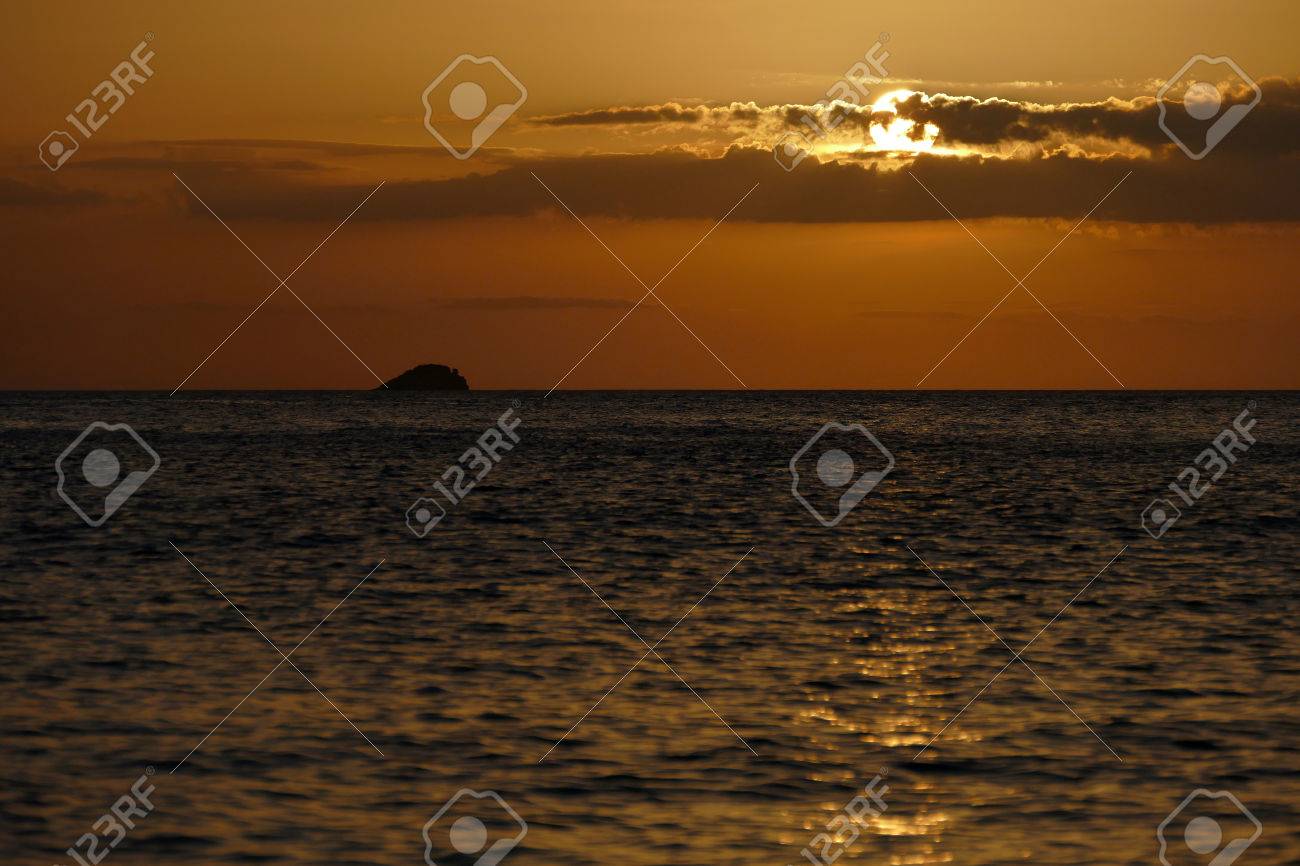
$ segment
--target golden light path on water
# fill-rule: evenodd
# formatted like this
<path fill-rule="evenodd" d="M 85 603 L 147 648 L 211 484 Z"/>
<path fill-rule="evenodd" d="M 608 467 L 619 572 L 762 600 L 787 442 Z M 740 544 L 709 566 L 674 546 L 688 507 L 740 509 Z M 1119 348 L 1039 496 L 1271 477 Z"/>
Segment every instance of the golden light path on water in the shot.
<path fill-rule="evenodd" d="M 802 866 L 802 851 L 881 773 L 885 802 L 835 864 L 1134 866 L 1155 862 L 1155 827 L 1197 785 L 1230 788 L 1265 824 L 1250 862 L 1294 862 L 1295 759 L 1287 744 L 1300 677 L 1294 611 L 1297 398 L 1292 393 L 1198 394 L 814 392 L 557 394 L 540 410 L 537 394 L 472 393 L 431 402 L 377 393 L 195 395 L 168 404 L 147 393 L 10 397 L 8 489 L 49 493 L 38 467 L 85 414 L 133 418 L 177 468 L 160 471 L 111 524 L 135 544 L 108 549 L 99 535 L 68 536 L 65 507 L 52 497 L 21 526 L 23 556 L 4 572 L 29 614 L 9 621 L 0 666 L 12 685 L 0 721 L 18 743 L 0 803 L 34 862 L 53 860 L 147 763 L 159 766 L 157 809 L 112 856 L 115 866 L 262 861 L 270 866 L 421 862 L 420 828 L 460 788 L 497 791 L 529 825 L 510 865 Z M 790 455 L 827 417 L 864 418 L 898 461 L 883 485 L 833 529 L 823 528 L 791 497 Z M 1163 541 L 1141 540 L 1138 513 L 1173 456 L 1194 455 L 1249 398 L 1269 407 L 1268 433 Z M 429 455 L 457 454 L 517 396 L 528 436 L 428 539 L 412 537 L 394 510 L 419 492 L 408 479 L 436 479 Z M 292 646 L 382 557 L 386 563 L 293 658 L 383 752 L 381 757 L 287 665 L 274 675 L 172 775 L 166 772 L 276 664 L 276 655 L 169 547 L 171 538 L 280 646 Z M 647 641 L 674 630 L 657 650 L 698 696 L 652 656 L 630 631 L 542 544 L 545 540 Z M 1016 650 L 1035 640 L 1022 658 L 1124 758 L 1115 756 L 1022 664 L 986 628 L 962 600 Z M 1053 623 L 1053 618 L 1126 543 L 1130 548 Z M 754 551 L 701 600 L 751 546 Z"/>

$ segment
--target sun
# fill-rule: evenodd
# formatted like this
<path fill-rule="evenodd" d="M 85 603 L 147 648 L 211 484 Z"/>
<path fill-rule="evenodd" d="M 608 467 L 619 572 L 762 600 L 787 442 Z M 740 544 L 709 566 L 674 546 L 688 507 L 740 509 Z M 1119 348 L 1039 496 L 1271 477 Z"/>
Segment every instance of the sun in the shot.
<path fill-rule="evenodd" d="M 920 138 L 914 136 L 916 123 L 901 117 L 897 117 L 887 123 L 872 123 L 869 129 L 871 140 L 870 150 L 875 150 L 908 153 L 925 153 L 933 149 L 940 129 L 934 123 L 926 123 L 922 129 Z M 915 91 L 904 89 L 889 91 L 871 105 L 872 112 L 897 114 L 897 103 L 913 95 Z"/>
<path fill-rule="evenodd" d="M 917 92 L 909 89 L 897 89 L 888 92 L 879 97 L 870 107 L 875 112 L 897 112 L 896 103 L 905 99 Z"/>

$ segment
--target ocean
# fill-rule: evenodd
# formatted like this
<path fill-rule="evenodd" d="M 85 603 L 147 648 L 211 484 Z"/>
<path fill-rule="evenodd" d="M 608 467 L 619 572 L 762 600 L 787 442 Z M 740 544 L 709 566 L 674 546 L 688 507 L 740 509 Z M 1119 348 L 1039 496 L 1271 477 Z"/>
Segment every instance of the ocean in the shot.
<path fill-rule="evenodd" d="M 1297 608 L 1300 394 L 1293 392 L 495 392 L 437 392 L 0 393 L 5 518 L 0 526 L 0 732 L 0 861 L 36 864 L 738 864 L 1150 864 L 1300 863 L 1300 665 Z"/>

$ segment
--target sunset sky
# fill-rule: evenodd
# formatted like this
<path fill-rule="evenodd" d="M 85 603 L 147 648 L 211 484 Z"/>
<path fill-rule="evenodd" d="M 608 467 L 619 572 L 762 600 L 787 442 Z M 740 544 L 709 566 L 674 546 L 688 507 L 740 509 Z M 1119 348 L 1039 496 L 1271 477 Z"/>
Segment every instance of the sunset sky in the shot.
<path fill-rule="evenodd" d="M 225 3 L 202 9 L 175 3 L 7 3 L 0 38 L 9 69 L 0 137 L 0 228 L 7 266 L 0 388 L 369 388 L 421 362 L 458 366 L 474 388 L 990 388 L 1267 388 L 1300 386 L 1298 267 L 1300 263 L 1300 6 L 1292 2 L 1056 5 L 1037 2 L 892 4 L 664 3 Z M 459 54 L 496 57 L 527 90 L 526 101 L 471 158 L 455 160 L 425 128 L 422 93 Z M 1259 88 L 1260 100 L 1204 159 L 1189 159 L 1158 126 L 1157 90 L 1196 54 L 1231 57 Z M 111 73 L 147 35 L 153 73 L 55 173 L 41 164 L 37 146 Z M 882 36 L 888 76 L 788 173 L 772 149 Z M 208 210 L 284 277 L 366 200 L 287 285 L 249 317 L 279 282 Z M 1218 87 L 1224 108 L 1251 102 L 1250 86 L 1206 77 Z M 489 101 L 508 100 L 509 82 L 485 83 Z M 1200 128 L 1183 112 L 1169 124 L 1190 137 Z M 641 297 L 671 270 L 658 289 L 611 331 Z"/>

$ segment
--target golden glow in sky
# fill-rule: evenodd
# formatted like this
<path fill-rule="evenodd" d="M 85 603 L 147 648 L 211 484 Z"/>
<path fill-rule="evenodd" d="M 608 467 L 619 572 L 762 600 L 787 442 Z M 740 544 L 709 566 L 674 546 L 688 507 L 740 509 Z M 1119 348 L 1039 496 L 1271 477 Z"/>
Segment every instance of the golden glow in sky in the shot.
<path fill-rule="evenodd" d="M 0 95 L 0 225 L 11 260 L 1 315 L 14 331 L 0 346 L 0 387 L 170 388 L 225 339 L 192 387 L 366 387 L 374 382 L 342 344 L 283 291 L 231 335 L 275 283 L 206 210 L 208 205 L 272 266 L 287 274 L 382 181 L 383 187 L 293 278 L 294 289 L 360 358 L 387 377 L 425 361 L 460 367 L 474 387 L 547 388 L 589 350 L 564 387 L 912 388 L 924 387 L 1297 387 L 1300 375 L 1293 339 L 1300 312 L 1292 285 L 1298 263 L 1295 143 L 1300 137 L 1300 71 L 1294 50 L 1300 5 L 1261 2 L 1246 16 L 1194 3 L 1182 14 L 1119 3 L 1072 10 L 1025 2 L 874 8 L 844 1 L 819 11 L 739 3 L 442 5 L 406 1 L 348 15 L 323 15 L 313 2 L 181 4 L 145 1 L 104 14 L 90 2 L 10 3 L 0 43 L 23 82 Z M 1179 151 L 1158 124 L 1156 91 L 1191 55 L 1225 52 L 1258 82 L 1263 98 L 1211 154 L 1194 161 Z M 528 95 L 469 159 L 453 159 L 425 129 L 421 93 L 460 54 L 497 57 Z M 770 150 L 886 30 L 888 78 L 798 165 L 780 165 Z M 55 174 L 40 164 L 36 149 L 148 33 L 154 73 Z M 660 295 L 630 310 L 645 291 L 629 269 Z M 1030 272 L 1031 298 L 1007 274 Z"/>

